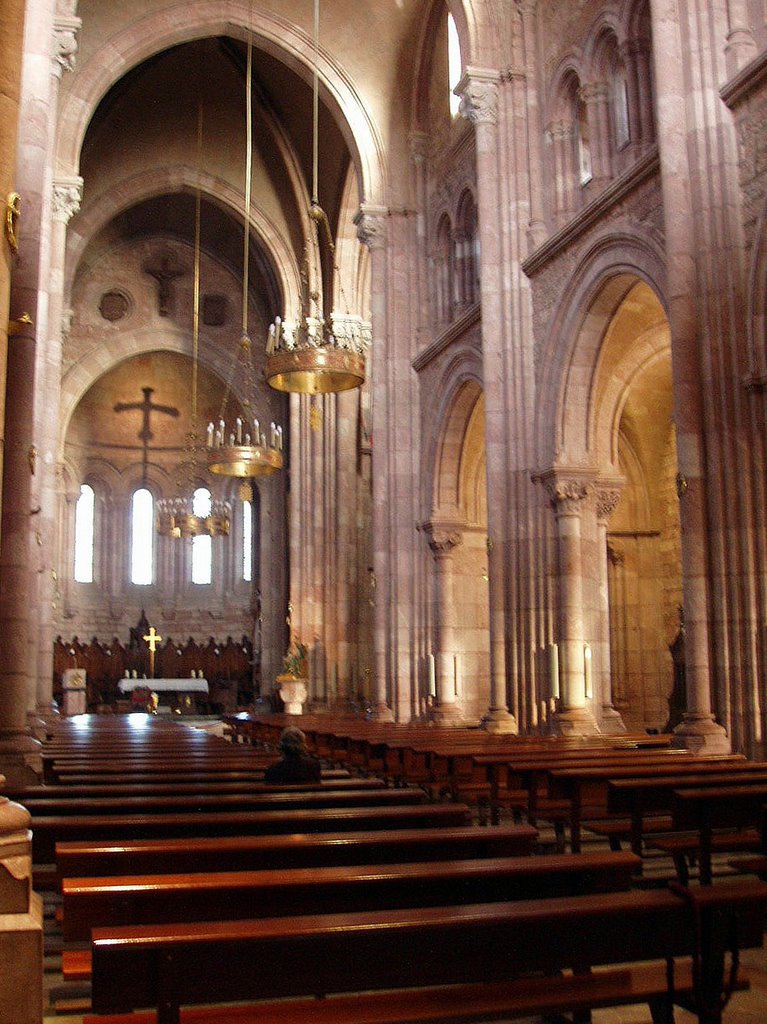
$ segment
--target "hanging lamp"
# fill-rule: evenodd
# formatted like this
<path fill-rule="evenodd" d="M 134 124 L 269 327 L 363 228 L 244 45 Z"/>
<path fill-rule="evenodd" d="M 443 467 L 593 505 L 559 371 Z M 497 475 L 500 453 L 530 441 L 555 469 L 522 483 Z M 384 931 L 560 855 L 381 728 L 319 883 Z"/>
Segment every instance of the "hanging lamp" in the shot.
<path fill-rule="evenodd" d="M 269 475 L 281 469 L 283 464 L 283 429 L 271 422 L 268 427 L 255 416 L 257 389 L 256 375 L 253 360 L 253 348 L 248 331 L 250 234 L 249 230 L 252 169 L 252 41 L 248 40 L 246 86 L 246 161 L 245 172 L 242 313 L 242 328 L 240 340 L 223 400 L 218 423 L 208 423 L 206 442 L 208 467 L 212 473 L 237 478 L 249 478 Z M 240 394 L 244 396 L 241 402 L 243 415 L 226 418 L 230 407 L 236 404 L 232 397 L 235 381 Z"/>
<path fill-rule="evenodd" d="M 267 357 L 264 374 L 271 387 L 284 392 L 315 394 L 340 392 L 361 386 L 365 379 L 365 353 L 371 341 L 370 325 L 360 316 L 335 314 L 325 315 L 319 291 L 311 288 L 307 251 L 305 272 L 302 277 L 301 309 L 297 324 L 278 316 L 270 326 L 266 347 Z M 308 213 L 310 224 L 310 243 L 314 251 L 314 266 L 320 268 L 320 229 L 331 256 L 336 274 L 335 249 L 328 219 L 318 200 L 319 70 L 319 0 L 314 0 L 313 126 L 312 131 L 312 198 Z"/>
<path fill-rule="evenodd" d="M 228 502 L 211 497 L 205 503 L 195 498 L 196 484 L 198 477 L 198 457 L 201 447 L 201 439 L 198 433 L 198 359 L 199 341 L 201 192 L 198 184 L 195 195 L 193 327 L 192 336 L 192 397 L 190 430 L 186 436 L 184 458 L 179 468 L 179 495 L 158 500 L 156 526 L 158 535 L 176 539 L 207 535 L 212 537 L 229 535 L 231 508 Z M 198 150 L 198 166 L 201 166 L 202 108 L 201 103 L 198 110 L 197 144 Z"/>

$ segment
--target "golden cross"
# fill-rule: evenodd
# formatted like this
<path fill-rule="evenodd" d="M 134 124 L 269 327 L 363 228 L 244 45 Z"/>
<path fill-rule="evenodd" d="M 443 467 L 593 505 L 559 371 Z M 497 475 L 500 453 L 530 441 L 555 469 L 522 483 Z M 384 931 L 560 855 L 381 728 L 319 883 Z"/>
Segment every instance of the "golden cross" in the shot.
<path fill-rule="evenodd" d="M 151 626 L 148 634 L 143 636 L 143 640 L 147 642 L 149 647 L 150 678 L 154 678 L 154 667 L 155 653 L 157 645 L 163 638 L 156 633 L 155 628 Z"/>

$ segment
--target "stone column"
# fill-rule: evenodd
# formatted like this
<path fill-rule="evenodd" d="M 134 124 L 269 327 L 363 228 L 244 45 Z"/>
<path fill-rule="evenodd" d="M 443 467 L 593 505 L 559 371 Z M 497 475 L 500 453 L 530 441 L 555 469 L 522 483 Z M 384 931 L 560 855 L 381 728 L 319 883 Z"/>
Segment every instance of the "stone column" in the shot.
<path fill-rule="evenodd" d="M 574 195 L 577 172 L 575 158 L 575 134 L 573 124 L 563 121 L 557 121 L 549 124 L 546 130 L 546 136 L 552 148 L 554 175 L 554 186 L 553 217 L 555 228 L 561 227 L 568 221 L 575 211 Z"/>
<path fill-rule="evenodd" d="M 464 725 L 455 687 L 455 608 L 453 594 L 453 552 L 463 539 L 459 530 L 430 523 L 427 527 L 430 548 L 434 556 L 434 581 L 433 622 L 434 652 L 436 667 L 436 702 L 431 716 L 438 725 Z"/>
<path fill-rule="evenodd" d="M 736 158 L 731 126 L 718 94 L 720 55 L 710 50 L 720 26 L 712 24 L 722 13 L 701 3 L 691 8 L 674 0 L 651 0 L 655 78 L 661 102 L 658 107 L 661 174 L 666 242 L 667 308 L 670 327 L 681 530 L 681 552 L 688 712 L 675 732 L 680 745 L 715 752 L 731 748 L 724 729 L 714 721 L 712 688 L 715 683 L 711 654 L 713 647 L 710 629 L 728 616 L 726 590 L 732 571 L 728 555 L 720 555 L 739 531 L 715 496 L 726 492 L 725 475 L 737 466 L 727 466 L 740 456 L 736 445 L 731 452 L 721 451 L 735 431 L 727 420 L 730 389 L 741 384 L 728 378 L 740 342 L 738 278 L 737 229 L 730 219 L 738 208 L 731 167 Z M 689 98 L 689 77 L 698 82 L 693 122 Z M 724 606 L 716 609 L 713 603 L 720 584 Z M 726 647 L 728 640 L 723 632 L 716 640 Z M 722 345 L 732 349 L 721 362 Z M 724 649 L 719 654 L 722 666 L 728 664 Z M 722 373 L 711 379 L 713 369 L 721 367 Z"/>
<path fill-rule="evenodd" d="M 556 519 L 559 552 L 560 618 L 559 662 L 561 709 L 554 717 L 554 728 L 558 733 L 570 735 L 588 735 L 598 733 L 599 729 L 593 714 L 587 705 L 584 649 L 585 644 L 583 596 L 583 564 L 581 546 L 581 521 L 584 509 L 584 503 L 591 493 L 593 485 L 576 474 L 554 472 L 542 478 L 551 500 Z"/>
<path fill-rule="evenodd" d="M 600 613 L 597 625 L 598 633 L 595 643 L 596 667 L 600 679 L 599 692 L 602 700 L 600 731 L 607 734 L 619 734 L 627 731 L 621 716 L 613 703 L 610 646 L 610 611 L 609 598 L 607 532 L 608 521 L 619 501 L 621 491 L 619 486 L 606 486 L 602 481 L 597 484 L 596 502 L 599 560 L 599 585 Z"/>
<path fill-rule="evenodd" d="M 594 82 L 583 85 L 580 90 L 580 95 L 585 105 L 589 129 L 589 137 L 592 177 L 590 185 L 592 190 L 601 190 L 612 178 L 612 156 L 611 151 L 612 131 L 609 90 L 606 82 Z"/>
<path fill-rule="evenodd" d="M 505 307 L 505 294 L 500 272 L 503 265 L 502 223 L 499 219 L 500 162 L 498 121 L 499 75 L 489 70 L 469 69 L 458 87 L 461 93 L 461 110 L 475 125 L 479 221 L 481 230 L 480 261 L 482 324 L 483 385 L 485 394 L 485 434 L 487 454 L 490 671 L 490 706 L 482 724 L 487 730 L 498 732 L 515 732 L 518 724 L 508 708 L 507 633 L 508 608 L 505 581 L 513 567 L 508 564 L 508 512 L 512 499 L 509 493 L 509 467 L 504 456 L 510 442 L 504 346 L 511 343 Z"/>
<path fill-rule="evenodd" d="M 20 103 L 21 64 L 23 52 L 24 0 L 4 0 L 0 12 L 0 208 L 5 223 L 9 202 L 16 203 L 12 197 L 16 187 L 16 145 Z M 13 216 L 15 231 L 10 238 L 3 225 L 3 236 L 0 240 L 0 425 L 4 419 L 6 387 L 6 368 L 9 316 L 15 318 L 24 311 L 10 308 L 11 277 L 16 256 L 18 220 Z M 3 448 L 0 444 L 0 471 L 2 470 Z M 17 207 L 21 210 L 23 205 L 20 200 Z"/>
<path fill-rule="evenodd" d="M 0 960 L 3 966 L 0 972 L 0 1021 L 9 1024 L 39 1024 L 43 1017 L 43 909 L 41 897 L 32 891 L 31 816 L 25 808 L 0 795 Z M 0 789 L 6 779 L 0 774 Z"/>
<path fill-rule="evenodd" d="M 393 581 L 394 570 L 389 549 L 391 505 L 396 487 L 388 464 L 393 455 L 391 418 L 395 408 L 393 394 L 387 378 L 388 311 L 387 294 L 387 210 L 382 207 L 365 206 L 357 215 L 358 237 L 369 248 L 371 268 L 373 343 L 371 347 L 371 399 L 375 441 L 372 454 L 373 466 L 373 495 L 372 518 L 373 542 L 373 571 L 376 586 L 373 611 L 375 668 L 373 680 L 372 717 L 377 721 L 394 721 L 390 700 L 394 704 L 394 697 L 390 695 L 390 684 L 397 679 L 391 663 L 393 634 L 389 616 L 402 614 L 402 610 L 393 606 L 397 599 Z"/>
<path fill-rule="evenodd" d="M 59 496 L 58 456 L 60 416 L 52 412 L 60 410 L 63 303 L 67 226 L 71 218 L 80 208 L 83 183 L 81 177 L 56 179 L 53 184 L 52 216 L 53 220 L 50 243 L 50 268 L 48 340 L 37 361 L 38 378 L 36 389 L 36 431 L 40 452 L 40 478 L 37 494 L 40 510 L 37 527 L 41 541 L 37 568 L 38 614 L 35 632 L 37 639 L 36 680 L 36 710 L 39 715 L 51 714 L 52 708 L 53 647 L 54 632 L 53 609 L 55 586 L 53 557 L 55 549 L 57 515 Z M 54 70 L 61 67 L 60 61 L 54 60 Z"/>

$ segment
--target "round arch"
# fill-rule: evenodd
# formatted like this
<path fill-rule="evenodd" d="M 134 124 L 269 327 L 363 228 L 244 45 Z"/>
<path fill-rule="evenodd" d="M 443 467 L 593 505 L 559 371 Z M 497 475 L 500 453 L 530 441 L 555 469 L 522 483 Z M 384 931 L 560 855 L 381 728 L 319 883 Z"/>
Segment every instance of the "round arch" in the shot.
<path fill-rule="evenodd" d="M 55 165 L 58 176 L 76 174 L 85 133 L 96 108 L 115 81 L 115 68 L 122 75 L 152 56 L 177 45 L 210 36 L 225 35 L 244 40 L 251 36 L 257 46 L 281 61 L 306 81 L 310 81 L 315 59 L 314 43 L 310 33 L 270 11 L 257 9 L 242 0 L 192 0 L 185 9 L 185 18 L 169 20 L 164 10 L 150 12 L 110 38 L 85 61 L 78 64 L 70 89 L 62 99 L 58 118 L 59 132 Z M 386 193 L 387 180 L 382 137 L 353 82 L 331 54 L 320 48 L 316 63 L 323 94 L 345 138 L 357 170 L 361 201 L 379 202 Z"/>

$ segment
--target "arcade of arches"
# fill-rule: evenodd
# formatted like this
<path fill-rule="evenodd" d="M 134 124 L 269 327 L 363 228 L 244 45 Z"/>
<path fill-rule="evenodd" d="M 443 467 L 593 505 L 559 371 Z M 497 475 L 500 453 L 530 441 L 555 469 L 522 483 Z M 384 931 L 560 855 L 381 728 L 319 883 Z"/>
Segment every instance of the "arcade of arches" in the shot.
<path fill-rule="evenodd" d="M 647 0 L 369 0 L 322 0 L 319 38 L 313 36 L 312 4 L 287 0 L 140 0 L 5 0 L 0 38 L 0 194 L 8 205 L 0 271 L 3 460 L 0 535 L 0 769 L 11 778 L 37 770 L 39 721 L 56 712 L 55 643 L 125 644 L 143 613 L 161 636 L 198 647 L 237 641 L 250 657 L 238 701 L 271 701 L 291 635 L 308 646 L 308 705 L 316 711 L 354 706 L 376 719 L 473 725 L 497 732 L 591 733 L 674 729 L 679 745 L 764 756 L 767 696 L 766 439 L 767 150 L 761 143 L 767 111 L 767 29 L 763 3 Z M 338 395 L 288 395 L 271 389 L 261 375 L 270 322 L 298 317 L 308 288 L 327 315 L 370 325 L 364 386 Z M 284 468 L 245 487 L 190 457 L 189 437 L 217 420 L 226 394 L 244 414 L 283 427 Z M 231 504 L 231 529 L 205 543 L 156 535 L 136 511 L 187 489 Z M 318 194 L 331 238 L 312 245 L 314 69 L 318 90 Z M 256 393 L 234 369 L 243 320 L 254 343 Z M 252 51 L 252 153 L 247 169 L 245 86 L 248 48 Z M 108 703 L 116 680 L 89 676 L 88 706 Z M 87 530 L 79 500 L 85 486 L 91 511 Z"/>

